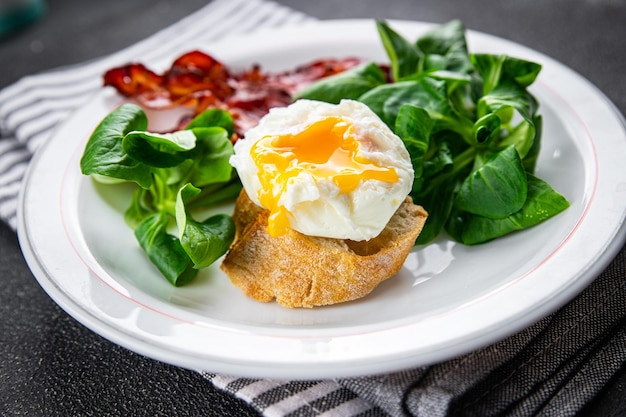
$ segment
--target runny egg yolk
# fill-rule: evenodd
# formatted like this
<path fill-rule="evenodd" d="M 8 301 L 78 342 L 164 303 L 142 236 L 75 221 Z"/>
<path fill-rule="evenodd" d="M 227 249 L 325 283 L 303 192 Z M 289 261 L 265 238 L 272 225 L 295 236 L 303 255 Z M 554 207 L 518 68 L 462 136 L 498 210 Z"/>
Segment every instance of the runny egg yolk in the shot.
<path fill-rule="evenodd" d="M 262 205 L 270 211 L 267 230 L 270 236 L 278 236 L 284 234 L 289 225 L 288 210 L 279 203 L 280 196 L 287 190 L 287 185 L 303 172 L 311 175 L 316 181 L 320 179 L 331 179 L 338 188 L 341 193 L 349 193 L 356 189 L 361 182 L 370 179 L 390 183 L 398 182 L 398 174 L 394 168 L 381 166 L 357 153 L 361 145 L 354 133 L 354 125 L 340 117 L 327 117 L 309 124 L 301 131 L 295 134 L 273 135 L 264 136 L 251 147 L 251 156 L 257 168 L 259 180 L 262 186 L 259 192 L 259 199 Z"/>

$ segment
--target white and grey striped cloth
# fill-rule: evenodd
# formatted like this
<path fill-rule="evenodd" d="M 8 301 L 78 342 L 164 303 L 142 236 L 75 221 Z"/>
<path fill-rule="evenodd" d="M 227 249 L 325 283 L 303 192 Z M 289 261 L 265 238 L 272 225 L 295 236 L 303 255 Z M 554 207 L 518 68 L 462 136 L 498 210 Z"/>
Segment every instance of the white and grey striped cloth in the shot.
<path fill-rule="evenodd" d="M 311 416 L 362 417 L 371 416 L 522 415 L 572 416 L 599 391 L 626 359 L 626 317 L 626 284 L 614 286 L 621 270 L 610 267 L 584 294 L 562 310 L 518 334 L 494 345 L 438 365 L 390 374 L 367 377 L 316 381 L 285 381 L 243 378 L 212 374 L 209 369 L 201 374 L 216 386 L 246 401 L 265 416 Z M 74 110 L 100 89 L 102 73 L 113 66 L 125 64 L 139 56 L 151 61 L 185 49 L 191 39 L 208 43 L 233 33 L 245 33 L 255 28 L 295 24 L 312 18 L 267 0 L 214 0 L 203 8 L 175 24 L 120 52 L 89 63 L 26 77 L 0 92 L 0 219 L 16 229 L 17 198 L 23 176 L 33 153 Z M 624 262 L 622 253 L 617 262 Z"/>

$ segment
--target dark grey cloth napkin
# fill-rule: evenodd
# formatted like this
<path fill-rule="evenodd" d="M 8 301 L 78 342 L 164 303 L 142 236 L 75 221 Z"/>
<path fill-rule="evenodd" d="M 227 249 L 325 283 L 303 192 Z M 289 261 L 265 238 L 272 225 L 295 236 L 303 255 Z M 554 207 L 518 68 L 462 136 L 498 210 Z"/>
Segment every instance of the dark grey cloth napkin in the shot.
<path fill-rule="evenodd" d="M 375 376 L 317 381 L 252 379 L 215 374 L 208 370 L 201 373 L 216 386 L 246 401 L 265 416 L 447 416 L 572 416 L 577 414 L 626 363 L 626 289 L 624 255 L 623 250 L 603 273 L 578 297 L 558 311 L 511 337 L 466 355 L 435 365 Z M 303 14 L 265 0 L 215 0 L 202 9 L 170 27 L 133 46 L 111 56 L 87 64 L 27 77 L 0 92 L 0 219 L 16 229 L 17 198 L 23 175 L 33 154 L 47 139 L 57 125 L 100 88 L 100 77 L 104 70 L 142 56 L 147 59 L 156 58 L 177 50 L 183 51 L 188 40 L 210 42 L 232 33 L 241 33 L 256 28 L 297 23 L 311 19 Z"/>

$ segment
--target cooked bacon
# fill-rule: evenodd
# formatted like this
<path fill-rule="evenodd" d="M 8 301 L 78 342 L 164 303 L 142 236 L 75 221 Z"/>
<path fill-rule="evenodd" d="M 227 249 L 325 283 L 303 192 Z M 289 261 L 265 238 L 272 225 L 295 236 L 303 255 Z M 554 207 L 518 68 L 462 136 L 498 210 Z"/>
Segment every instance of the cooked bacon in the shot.
<path fill-rule="evenodd" d="M 149 108 L 167 108 L 179 105 L 196 107 L 201 104 L 208 105 L 218 100 L 222 100 L 233 94 L 233 90 L 229 85 L 230 75 L 225 66 L 211 57 L 199 51 L 192 51 L 177 58 L 169 69 L 162 75 L 158 75 L 141 64 L 131 64 L 109 70 L 104 74 L 104 85 L 114 87 L 123 95 L 134 98 L 141 104 Z"/>
<path fill-rule="evenodd" d="M 356 58 L 334 59 L 321 59 L 288 71 L 274 73 L 264 72 L 258 64 L 238 73 L 232 73 L 225 65 L 214 58 L 200 51 L 194 50 L 179 56 L 161 76 L 139 63 L 133 63 L 108 70 L 104 75 L 104 85 L 114 87 L 120 94 L 133 99 L 146 108 L 155 109 L 164 109 L 179 106 L 185 106 L 191 109 L 192 115 L 181 120 L 178 126 L 182 127 L 195 115 L 209 108 L 219 108 L 229 111 L 233 116 L 237 137 L 241 137 L 245 131 L 254 126 L 271 108 L 288 105 L 296 93 L 313 82 L 325 77 L 339 73 L 358 65 L 361 61 Z"/>
<path fill-rule="evenodd" d="M 218 99 L 223 100 L 232 94 L 233 90 L 229 84 L 229 80 L 232 78 L 227 69 L 223 64 L 210 56 L 198 51 L 191 51 L 176 59 L 169 70 L 164 74 L 164 84 L 166 89 L 171 93 L 173 97 L 183 97 L 199 91 L 211 91 Z"/>
<path fill-rule="evenodd" d="M 320 59 L 298 67 L 293 70 L 282 72 L 275 74 L 268 74 L 268 83 L 280 85 L 292 95 L 296 93 L 316 81 L 326 77 L 340 73 L 358 65 L 362 62 L 360 59 L 352 57 L 341 59 Z"/>
<path fill-rule="evenodd" d="M 104 76 L 104 85 L 114 86 L 120 93 L 126 96 L 137 96 L 145 94 L 153 94 L 165 89 L 162 87 L 163 81 L 163 77 L 153 72 L 140 63 L 135 63 L 120 67 L 114 68 L 106 72 Z"/>

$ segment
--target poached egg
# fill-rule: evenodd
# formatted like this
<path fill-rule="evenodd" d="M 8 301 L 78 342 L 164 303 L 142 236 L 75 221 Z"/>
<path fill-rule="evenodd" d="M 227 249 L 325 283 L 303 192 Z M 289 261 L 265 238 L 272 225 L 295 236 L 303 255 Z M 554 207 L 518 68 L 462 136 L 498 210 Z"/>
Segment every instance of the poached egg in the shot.
<path fill-rule="evenodd" d="M 286 107 L 275 107 L 261 119 L 257 126 L 247 131 L 244 138 L 236 142 L 230 163 L 236 169 L 247 194 L 254 203 L 269 210 L 268 229 L 269 236 L 279 236 L 290 228 L 306 235 L 359 241 L 372 239 L 380 233 L 411 190 L 414 174 L 409 154 L 402 141 L 368 106 L 353 100 L 343 100 L 338 104 L 301 99 Z"/>

